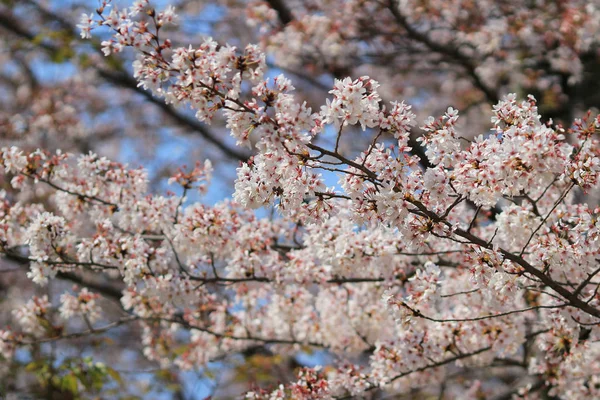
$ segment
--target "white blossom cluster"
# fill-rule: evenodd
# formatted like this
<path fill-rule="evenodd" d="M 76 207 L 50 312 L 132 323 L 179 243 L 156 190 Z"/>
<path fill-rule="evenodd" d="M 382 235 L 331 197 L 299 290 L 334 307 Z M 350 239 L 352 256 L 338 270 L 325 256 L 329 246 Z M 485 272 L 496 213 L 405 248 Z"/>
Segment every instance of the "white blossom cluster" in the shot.
<path fill-rule="evenodd" d="M 506 96 L 490 111 L 491 131 L 470 140 L 460 132 L 458 111 L 450 107 L 442 117 L 426 119 L 420 141 L 429 165 L 412 153 L 408 142 L 417 118 L 405 102 L 384 103 L 377 82 L 367 76 L 337 80 L 318 113 L 296 99 L 291 82 L 283 76 L 266 78 L 266 56 L 253 44 L 241 50 L 207 39 L 197 47 L 174 48 L 159 28 L 177 21 L 172 7 L 157 12 L 145 1 L 121 10 L 104 1 L 98 16 L 83 15 L 80 27 L 85 38 L 98 26 L 107 26 L 115 35 L 103 44 L 106 54 L 130 47 L 138 54 L 133 68 L 140 85 L 171 103 L 191 105 L 200 121 L 209 122 L 219 112 L 237 143 L 254 149 L 255 155 L 239 167 L 233 200 L 210 206 L 199 203 L 183 206 L 188 189 L 206 190 L 212 171 L 211 163 L 200 163 L 191 171 L 180 170 L 169 181 L 182 187 L 183 196 L 149 194 L 147 173 L 93 154 L 82 155 L 4 148 L 0 151 L 1 174 L 22 194 L 40 186 L 48 188 L 52 208 L 25 207 L 16 199 L 5 199 L 0 216 L 0 251 L 31 263 L 30 279 L 42 286 L 59 274 L 93 273 L 124 285 L 120 305 L 140 326 L 145 356 L 161 365 L 190 369 L 255 345 L 267 345 L 279 352 L 292 355 L 304 346 L 327 350 L 337 356 L 329 368 L 301 368 L 296 382 L 247 393 L 246 399 L 324 399 L 364 395 L 373 390 L 410 393 L 410 389 L 442 384 L 455 368 L 469 369 L 507 364 L 518 367 L 547 386 L 549 394 L 581 399 L 598 397 L 597 378 L 600 374 L 600 301 L 598 277 L 600 210 L 578 200 L 577 194 L 599 187 L 600 117 L 579 120 L 569 129 L 542 122 L 533 96 L 519 102 L 515 94 Z M 52 305 L 47 297 L 36 297 L 13 313 L 20 327 L 0 330 L 0 355 L 12 358 L 15 347 L 30 340 L 59 338 L 61 325 L 50 311 Z M 102 295 L 85 288 L 61 295 L 61 320 L 82 319 L 91 327 L 106 318 L 100 305 Z M 381 132 L 359 155 L 345 155 L 338 146 L 351 125 Z M 473 382 L 453 384 L 450 390 L 499 396 L 505 387 L 500 383 L 490 388 Z M 259 218 L 249 209 L 276 205 L 280 218 Z M 336 187 L 325 187 L 324 171 L 340 175 Z M 321 139 L 329 128 L 336 134 L 336 144 L 323 145 Z M 269 10 L 255 8 L 255 18 L 270 21 Z M 334 53 L 332 40 L 323 44 Z"/>

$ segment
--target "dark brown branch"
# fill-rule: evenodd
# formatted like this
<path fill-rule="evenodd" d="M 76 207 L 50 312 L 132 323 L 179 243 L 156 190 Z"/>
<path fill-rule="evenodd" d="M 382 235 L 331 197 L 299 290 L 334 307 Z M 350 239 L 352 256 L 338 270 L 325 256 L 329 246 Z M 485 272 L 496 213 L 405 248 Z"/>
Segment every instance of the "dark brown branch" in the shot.
<path fill-rule="evenodd" d="M 279 18 L 283 25 L 286 25 L 294 20 L 293 16 L 290 9 L 287 6 L 283 0 L 267 0 L 270 6 L 276 11 Z"/>
<path fill-rule="evenodd" d="M 481 348 L 472 352 L 466 353 L 462 353 L 452 357 L 426 365 L 422 367 L 416 369 L 401 373 L 391 378 L 389 382 L 392 382 L 415 373 L 420 372 L 439 367 L 452 363 L 459 360 L 471 357 L 481 354 L 492 349 L 492 346 L 486 346 L 488 347 Z M 548 329 L 532 333 L 526 336 L 527 340 L 533 338 L 548 331 Z M 379 388 L 379 385 L 373 385 L 365 390 L 370 391 Z M 344 400 L 352 398 L 352 396 L 345 396 L 341 397 L 337 397 L 338 400 Z"/>
<path fill-rule="evenodd" d="M 424 45 L 430 50 L 434 52 L 445 56 L 464 68 L 477 88 L 484 94 L 488 102 L 495 105 L 499 100 L 496 91 L 486 85 L 479 76 L 476 71 L 476 65 L 472 62 L 470 58 L 466 56 L 457 49 L 449 45 L 440 44 L 432 40 L 429 36 L 420 32 L 411 25 L 403 14 L 400 12 L 398 2 L 393 0 L 388 0 L 388 7 L 397 22 L 407 33 L 410 38 Z"/>
<path fill-rule="evenodd" d="M 534 306 L 523 309 L 513 310 L 496 314 L 492 314 L 484 316 L 469 318 L 456 318 L 440 319 L 427 316 L 423 314 L 418 310 L 411 307 L 405 303 L 398 304 L 408 309 L 412 314 L 414 316 L 418 318 L 422 318 L 429 321 L 442 323 L 451 322 L 469 322 L 478 321 L 496 318 L 540 309 L 550 309 L 563 308 L 569 305 L 567 304 L 569 303 L 557 305 L 551 305 L 543 306 L 545 305 Z"/>
<path fill-rule="evenodd" d="M 108 331 L 117 327 L 136 320 L 139 318 L 135 316 L 127 316 L 101 327 L 79 332 L 70 333 L 46 338 L 42 338 L 29 341 L 16 340 L 15 343 L 21 345 L 28 345 L 51 342 L 55 342 L 60 340 L 64 340 L 77 338 L 104 333 Z"/>
<path fill-rule="evenodd" d="M 518 384 L 516 388 L 509 390 L 506 392 L 496 396 L 491 399 L 494 400 L 510 400 L 514 398 L 514 396 L 518 394 L 520 389 L 528 385 L 525 384 Z M 543 379 L 537 379 L 528 389 L 527 393 L 530 394 L 536 392 L 541 389 L 547 385 Z"/>
<path fill-rule="evenodd" d="M 70 281 L 77 284 L 95 291 L 103 295 L 119 302 L 122 295 L 122 288 L 102 283 L 91 281 L 72 272 L 57 272 L 57 278 Z M 17 253 L 5 250 L 1 252 L 6 258 L 23 266 L 27 265 L 31 262 L 37 262 L 35 260 Z M 93 263 L 60 261 L 52 261 L 48 260 L 43 262 L 50 265 L 68 265 L 89 267 L 90 266 L 106 268 L 110 267 L 111 269 L 116 267 Z"/>
<path fill-rule="evenodd" d="M 159 108 L 176 122 L 181 125 L 193 131 L 201 136 L 220 150 L 227 156 L 237 160 L 246 161 L 251 155 L 228 146 L 221 139 L 200 122 L 181 113 L 173 107 L 167 104 L 162 100 L 155 97 L 149 92 L 138 86 L 138 82 L 127 74 L 123 72 L 117 72 L 108 70 L 97 65 L 92 66 L 97 72 L 99 76 L 108 82 L 116 86 L 130 90 L 142 95 L 145 99 Z M 35 35 L 21 26 L 13 16 L 0 13 L 0 25 L 14 34 L 30 41 L 35 40 Z M 72 35 L 77 36 L 75 30 L 66 22 L 46 9 L 42 12 L 48 17 L 53 18 L 60 22 L 63 28 L 70 30 Z M 60 48 L 47 41 L 42 41 L 38 46 L 53 54 L 58 52 Z"/>
<path fill-rule="evenodd" d="M 57 278 L 70 281 L 79 285 L 90 289 L 101 294 L 106 297 L 110 298 L 119 302 L 122 296 L 122 292 L 123 288 L 119 288 L 119 287 L 92 281 L 89 280 L 70 272 L 60 272 L 57 274 Z"/>
<path fill-rule="evenodd" d="M 193 329 L 201 331 L 211 335 L 219 339 L 229 339 L 239 341 L 261 342 L 267 344 L 276 344 L 299 345 L 307 345 L 322 348 L 328 348 L 328 346 L 322 343 L 310 341 L 301 341 L 290 339 L 285 339 L 267 338 L 249 335 L 250 336 L 240 336 L 224 333 L 215 332 L 205 327 L 193 325 L 181 319 L 173 318 L 153 317 L 143 318 L 139 317 L 139 319 L 149 321 L 166 322 L 179 324 L 188 329 Z"/>
<path fill-rule="evenodd" d="M 202 123 L 181 113 L 171 106 L 165 103 L 163 99 L 156 98 L 149 92 L 138 86 L 138 82 L 125 73 L 110 71 L 96 66 L 97 74 L 107 81 L 117 86 L 129 89 L 145 97 L 147 101 L 155 105 L 176 122 L 194 131 L 223 152 L 228 157 L 241 161 L 246 161 L 251 155 L 228 146 Z"/>

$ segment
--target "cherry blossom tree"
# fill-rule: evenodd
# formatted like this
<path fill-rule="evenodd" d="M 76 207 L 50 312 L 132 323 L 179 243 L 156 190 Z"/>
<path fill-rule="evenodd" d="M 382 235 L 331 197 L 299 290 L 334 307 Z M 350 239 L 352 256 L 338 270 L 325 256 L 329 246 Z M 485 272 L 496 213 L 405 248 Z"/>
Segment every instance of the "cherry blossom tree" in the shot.
<path fill-rule="evenodd" d="M 69 80 L 74 92 L 45 87 L 33 102 L 17 101 L 1 121 L 9 142 L 0 152 L 1 193 L 0 244 L 8 294 L 2 306 L 6 323 L 0 327 L 0 373 L 9 384 L 0 389 L 20 394 L 19 373 L 37 376 L 47 398 L 143 396 L 123 376 L 122 363 L 151 366 L 157 378 L 176 382 L 191 371 L 207 372 L 212 366 L 252 355 L 283 359 L 318 351 L 320 365 L 285 365 L 262 382 L 248 374 L 232 395 L 249 399 L 298 399 L 397 398 L 600 399 L 600 209 L 597 196 L 600 174 L 600 118 L 596 93 L 600 12 L 592 3 L 581 1 L 548 2 L 430 1 L 385 1 L 233 2 L 221 19 L 245 17 L 252 42 L 236 37 L 235 27 L 215 24 L 213 33 L 228 40 L 186 35 L 195 4 L 157 5 L 141 0 L 125 5 L 103 0 L 96 10 L 85 10 L 77 25 L 82 39 L 94 48 L 94 58 L 76 61 L 91 79 Z M 208 157 L 171 173 L 169 192 L 155 190 L 149 170 L 112 160 L 95 141 L 95 129 L 110 137 L 112 130 L 135 130 L 133 137 L 150 129 L 145 110 L 133 110 L 134 119 L 107 127 L 90 122 L 104 111 L 132 106 L 140 95 L 181 127 L 196 132 L 212 149 L 222 169 L 228 165 L 237 172 L 231 197 L 212 205 L 201 199 L 220 176 Z M 53 53 L 64 39 L 31 32 L 6 15 L 19 15 L 21 4 L 0 15 L 3 28 Z M 71 21 L 38 2 L 26 1 L 43 23 L 51 20 L 73 35 Z M 27 99 L 37 88 L 31 82 L 9 92 Z M 103 94 L 100 78 L 118 87 L 124 101 L 119 105 L 112 86 Z M 179 384 L 172 394 L 184 396 Z"/>

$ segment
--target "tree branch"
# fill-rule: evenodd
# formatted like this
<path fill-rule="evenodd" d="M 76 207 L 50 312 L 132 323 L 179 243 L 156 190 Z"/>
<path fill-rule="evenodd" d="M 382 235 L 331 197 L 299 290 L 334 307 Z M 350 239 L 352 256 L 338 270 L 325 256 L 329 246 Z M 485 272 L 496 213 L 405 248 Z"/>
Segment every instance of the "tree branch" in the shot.
<path fill-rule="evenodd" d="M 223 152 L 227 157 L 241 161 L 246 161 L 251 155 L 234 148 L 227 145 L 217 135 L 212 132 L 203 124 L 198 121 L 183 114 L 170 105 L 167 104 L 162 100 L 155 97 L 149 92 L 138 86 L 138 82 L 125 73 L 111 71 L 98 65 L 93 65 L 99 76 L 111 84 L 140 94 L 149 102 L 156 106 L 162 111 L 173 119 L 177 123 L 189 129 L 203 137 L 203 138 Z M 16 17 L 12 15 L 7 15 L 0 13 L 0 25 L 14 34 L 30 41 L 34 40 L 36 36 L 18 24 Z M 69 30 L 72 35 L 76 37 L 76 32 L 68 23 L 48 10 L 44 10 L 44 14 L 59 21 L 64 28 Z M 38 46 L 51 53 L 59 52 L 59 48 L 47 41 L 42 41 Z"/>
<path fill-rule="evenodd" d="M 426 46 L 429 50 L 445 56 L 452 60 L 464 68 L 476 86 L 485 96 L 488 102 L 495 105 L 499 100 L 496 91 L 486 85 L 479 76 L 476 71 L 476 65 L 472 62 L 470 58 L 466 56 L 457 49 L 450 46 L 437 43 L 430 39 L 427 35 L 420 32 L 411 25 L 406 18 L 400 11 L 398 6 L 398 2 L 394 0 L 388 0 L 388 7 L 395 19 L 399 24 L 407 33 L 410 38 Z"/>

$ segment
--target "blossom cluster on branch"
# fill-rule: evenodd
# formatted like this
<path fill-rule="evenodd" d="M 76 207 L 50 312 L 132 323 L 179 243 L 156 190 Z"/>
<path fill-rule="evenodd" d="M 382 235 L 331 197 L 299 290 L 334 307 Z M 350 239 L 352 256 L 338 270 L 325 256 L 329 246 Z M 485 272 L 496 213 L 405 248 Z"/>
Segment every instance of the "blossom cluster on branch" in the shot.
<path fill-rule="evenodd" d="M 502 395 L 509 386 L 493 380 L 469 382 L 451 379 L 457 371 L 489 367 L 521 369 L 531 380 L 520 381 L 515 395 L 542 399 L 541 386 L 547 395 L 586 399 L 600 397 L 600 266 L 600 210 L 581 201 L 581 195 L 599 187 L 600 117 L 589 114 L 568 128 L 542 122 L 535 97 L 504 96 L 490 111 L 491 131 L 476 135 L 461 132 L 458 111 L 451 107 L 442 116 L 423 121 L 418 145 L 423 146 L 428 165 L 411 151 L 410 134 L 418 122 L 407 102 L 383 102 L 378 81 L 368 77 L 337 79 L 319 111 L 296 99 L 290 79 L 271 74 L 259 45 L 238 48 L 208 39 L 196 46 L 174 47 L 162 28 L 178 20 L 172 7 L 157 11 L 145 0 L 140 0 L 122 10 L 104 0 L 96 14 L 84 15 L 79 26 L 86 39 L 100 26 L 111 30 L 112 38 L 101 43 L 105 55 L 128 50 L 135 52 L 134 73 L 139 85 L 170 104 L 191 106 L 200 122 L 223 117 L 238 145 L 250 147 L 256 154 L 238 167 L 233 199 L 213 206 L 185 203 L 190 190 L 205 191 L 213 173 L 211 163 L 198 163 L 192 171 L 182 169 L 169 180 L 180 187 L 181 195 L 149 193 L 147 173 L 93 154 L 81 155 L 6 147 L 0 151 L 0 167 L 16 193 L 3 193 L 0 215 L 0 251 L 9 258 L 30 264 L 28 276 L 39 286 L 66 274 L 88 274 L 120 285 L 121 316 L 105 314 L 98 302 L 111 294 L 76 287 L 60 296 L 59 315 L 48 297 L 35 297 L 13 312 L 18 325 L 0 331 L 0 355 L 9 360 L 20 346 L 103 332 L 123 324 L 139 323 L 145 357 L 162 365 L 191 369 L 257 345 L 269 346 L 275 353 L 292 354 L 304 348 L 324 349 L 334 356 L 330 366 L 299 369 L 297 381 L 246 393 L 248 399 L 322 399 L 367 396 L 374 392 L 408 393 L 415 387 L 473 397 Z M 339 148 L 353 126 L 376 132 L 373 141 L 357 155 L 348 155 Z M 258 218 L 250 209 L 275 205 L 279 218 Z M 340 179 L 328 187 L 325 177 L 334 172 Z M 318 140 L 329 134 L 336 138 L 329 146 Z M 334 39 L 320 43 L 335 54 Z M 82 321 L 77 332 L 67 321 Z M 267 20 L 270 12 L 254 9 Z"/>

